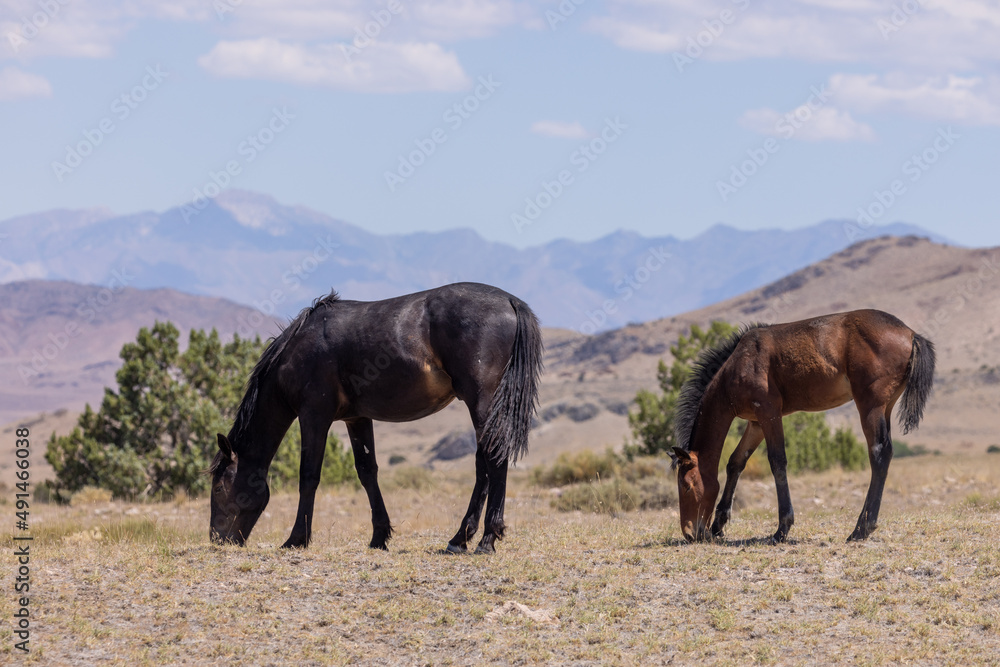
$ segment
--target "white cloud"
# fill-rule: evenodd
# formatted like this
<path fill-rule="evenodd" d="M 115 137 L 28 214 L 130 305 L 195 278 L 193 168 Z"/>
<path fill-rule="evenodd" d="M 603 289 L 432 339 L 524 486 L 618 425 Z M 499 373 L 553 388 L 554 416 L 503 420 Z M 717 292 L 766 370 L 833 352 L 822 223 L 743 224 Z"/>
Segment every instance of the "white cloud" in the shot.
<path fill-rule="evenodd" d="M 421 37 L 439 40 L 449 40 L 485 37 L 504 27 L 526 21 L 532 13 L 526 5 L 520 5 L 508 0 L 431 0 L 433 1 L 414 2 L 412 6 L 412 16 Z"/>
<path fill-rule="evenodd" d="M 943 76 L 918 79 L 897 74 L 888 76 L 838 74 L 831 77 L 828 86 L 838 105 L 864 112 L 892 112 L 969 125 L 1000 125 L 1000 80 L 977 77 Z"/>
<path fill-rule="evenodd" d="M 454 54 L 433 43 L 398 43 L 376 42 L 350 58 L 345 54 L 344 45 L 329 43 L 310 46 L 286 43 L 268 37 L 252 40 L 218 42 L 209 53 L 199 58 L 199 65 L 219 77 L 262 79 L 370 93 L 395 93 L 421 91 L 451 91 L 466 88 L 470 82 Z"/>
<path fill-rule="evenodd" d="M 101 58 L 113 56 L 116 43 L 144 22 L 157 21 L 200 23 L 231 41 L 267 38 L 289 42 L 325 42 L 350 40 L 379 14 L 385 16 L 389 0 L 172 0 L 51 0 L 42 4 L 39 0 L 3 0 L 0 4 L 0 36 L 6 44 L 0 50 L 0 58 L 33 58 L 47 56 Z M 537 18 L 537 12 L 529 3 L 512 0 L 396 0 L 401 11 L 393 15 L 380 38 L 400 43 L 443 42 L 486 37 L 509 25 L 527 25 Z"/>
<path fill-rule="evenodd" d="M 551 137 L 569 139 L 584 139 L 590 136 L 581 123 L 577 122 L 567 123 L 569 122 L 547 121 L 544 120 L 533 123 L 530 128 L 531 132 L 541 135 Z"/>
<path fill-rule="evenodd" d="M 894 9 L 904 4 L 859 0 L 707 0 L 608 0 L 606 11 L 588 21 L 587 26 L 624 49 L 662 53 L 683 52 L 692 43 L 702 48 L 701 58 L 718 61 L 781 57 L 823 62 L 854 62 L 886 64 L 893 67 L 919 67 L 939 72 L 982 69 L 1000 63 L 1000 7 L 994 2 L 967 0 L 914 2 L 918 9 L 910 14 L 903 12 L 894 15 Z"/>
<path fill-rule="evenodd" d="M 381 18 L 384 30 L 383 37 L 395 41 L 452 41 L 485 37 L 507 26 L 527 23 L 536 12 L 528 4 L 511 0 L 397 0 L 398 13 L 388 12 L 389 0 L 253 0 L 244 0 L 241 4 L 223 15 L 223 23 L 229 37 L 256 38 L 264 36 L 286 40 L 326 40 L 352 38 L 370 22 Z"/>
<path fill-rule="evenodd" d="M 133 21 L 125 7 L 119 7 L 114 3 L 88 2 L 84 0 L 41 2 L 34 0 L 6 0 L 0 8 L 0 36 L 5 44 L 0 49 L 0 58 L 15 58 L 21 61 L 34 58 L 50 56 L 84 58 L 108 58 L 113 52 L 112 44 L 126 33 Z"/>
<path fill-rule="evenodd" d="M 810 142 L 831 141 L 871 141 L 875 139 L 875 132 L 871 127 L 852 118 L 849 112 L 829 107 L 812 108 L 807 105 L 802 105 L 789 112 L 783 113 L 767 108 L 746 111 L 739 121 L 741 126 L 764 135 Z"/>
<path fill-rule="evenodd" d="M 52 93 L 51 85 L 44 77 L 29 73 L 12 66 L 8 66 L 0 70 L 0 100 L 11 100 L 35 97 L 50 97 Z"/>

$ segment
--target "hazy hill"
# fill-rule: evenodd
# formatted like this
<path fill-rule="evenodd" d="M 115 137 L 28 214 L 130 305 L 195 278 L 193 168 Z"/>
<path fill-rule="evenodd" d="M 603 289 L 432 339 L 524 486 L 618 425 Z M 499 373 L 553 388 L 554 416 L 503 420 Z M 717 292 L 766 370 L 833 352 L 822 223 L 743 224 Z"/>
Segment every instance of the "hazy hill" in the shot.
<path fill-rule="evenodd" d="M 231 339 L 232 334 L 270 336 L 278 330 L 274 320 L 263 318 L 254 310 L 222 299 L 184 294 L 168 289 L 151 290 L 83 285 L 61 281 L 25 281 L 0 285 L 0 375 L 5 380 L 0 387 L 0 424 L 35 413 L 65 408 L 81 410 L 85 402 L 100 403 L 104 386 L 114 386 L 114 373 L 120 364 L 118 353 L 125 342 L 134 341 L 139 328 L 153 325 L 155 321 L 171 320 L 180 328 L 182 345 L 186 343 L 188 330 L 216 328 L 225 339 Z"/>
<path fill-rule="evenodd" d="M 831 312 L 871 306 L 892 312 L 936 343 L 938 354 L 936 385 L 921 428 L 906 439 L 946 451 L 981 450 L 1000 438 L 1000 249 L 962 249 L 911 237 L 867 240 L 772 283 L 702 309 L 590 337 L 564 329 L 545 328 L 546 364 L 541 393 L 541 408 L 526 466 L 554 459 L 561 451 L 621 445 L 627 433 L 626 407 L 640 387 L 654 388 L 657 359 L 669 359 L 669 347 L 693 322 L 704 325 L 717 318 L 732 322 L 789 321 Z M 100 296 L 100 287 L 36 281 L 0 286 L 0 333 L 3 421 L 61 407 L 79 409 L 84 401 L 99 402 L 103 385 L 112 383 L 120 344 L 133 339 L 138 327 L 169 318 L 183 329 L 218 327 L 226 337 L 255 311 L 226 301 L 163 290 L 125 290 L 37 377 L 23 383 L 16 370 L 71 321 L 80 321 L 79 307 Z M 466 431 L 471 427 L 464 405 L 456 402 L 438 414 L 417 422 L 375 425 L 381 460 L 396 452 L 414 461 L 432 461 L 436 466 L 469 465 L 469 456 L 452 461 L 462 447 L 434 447 L 444 435 Z M 36 428 L 42 433 L 69 428 L 71 420 L 49 418 Z M 837 411 L 835 417 L 857 428 L 857 417 L 851 404 Z M 259 326 L 265 336 L 277 332 L 277 325 L 270 321 Z M 461 437 L 447 441 L 461 445 Z"/>
<path fill-rule="evenodd" d="M 117 216 L 106 210 L 44 212 L 0 222 L 0 282 L 34 278 L 106 285 L 116 271 L 128 277 L 128 287 L 170 288 L 189 293 L 221 297 L 288 317 L 334 286 L 344 297 L 364 300 L 390 297 L 465 279 L 504 287 L 532 304 L 544 324 L 591 333 L 703 307 L 777 279 L 850 245 L 858 229 L 837 220 L 795 230 L 740 231 L 720 224 L 686 241 L 670 236 L 650 238 L 622 230 L 590 242 L 559 241 L 523 249 L 488 241 L 469 229 L 401 235 L 378 235 L 300 206 L 285 206 L 264 195 L 232 190 L 224 192 L 200 211 L 176 209 Z M 928 234 L 916 227 L 899 223 L 869 230 L 870 234 Z"/>

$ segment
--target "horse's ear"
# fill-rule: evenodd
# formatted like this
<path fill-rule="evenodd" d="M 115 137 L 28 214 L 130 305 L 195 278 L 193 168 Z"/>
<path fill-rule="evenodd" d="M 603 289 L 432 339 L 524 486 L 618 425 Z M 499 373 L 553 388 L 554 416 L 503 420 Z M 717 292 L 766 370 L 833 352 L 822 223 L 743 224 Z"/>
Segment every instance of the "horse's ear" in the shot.
<path fill-rule="evenodd" d="M 235 460 L 235 456 L 230 442 L 226 436 L 218 432 L 217 437 L 220 451 L 224 454 L 225 457 L 231 460 Z"/>
<path fill-rule="evenodd" d="M 674 460 L 675 464 L 683 462 L 691 464 L 692 460 L 689 452 L 679 447 L 673 447 L 670 453 L 672 459 Z"/>

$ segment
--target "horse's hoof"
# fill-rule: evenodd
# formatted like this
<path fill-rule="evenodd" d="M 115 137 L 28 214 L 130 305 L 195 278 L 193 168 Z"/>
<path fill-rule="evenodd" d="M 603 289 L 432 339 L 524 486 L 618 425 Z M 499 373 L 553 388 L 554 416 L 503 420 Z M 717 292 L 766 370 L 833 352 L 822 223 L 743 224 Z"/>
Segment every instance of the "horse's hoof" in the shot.
<path fill-rule="evenodd" d="M 449 543 L 446 548 L 446 553 L 457 554 L 464 554 L 468 551 L 466 545 L 456 545 Z"/>
<path fill-rule="evenodd" d="M 388 551 L 387 544 L 384 542 L 378 543 L 374 541 L 369 544 L 369 548 L 376 549 L 384 551 Z"/>
<path fill-rule="evenodd" d="M 489 545 L 481 544 L 477 546 L 477 547 L 474 553 L 477 554 L 491 554 L 495 553 L 495 547 L 491 544 Z"/>
<path fill-rule="evenodd" d="M 296 540 L 289 538 L 286 542 L 282 544 L 280 548 L 285 549 L 305 549 L 308 545 L 308 541 Z"/>

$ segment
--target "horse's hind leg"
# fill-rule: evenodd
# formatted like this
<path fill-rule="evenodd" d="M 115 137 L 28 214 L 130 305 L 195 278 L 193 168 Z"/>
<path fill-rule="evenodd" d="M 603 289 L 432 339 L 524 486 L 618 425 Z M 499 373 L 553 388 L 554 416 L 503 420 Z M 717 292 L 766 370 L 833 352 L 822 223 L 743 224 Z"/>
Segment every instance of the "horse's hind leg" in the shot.
<path fill-rule="evenodd" d="M 502 538 L 505 530 L 504 513 L 507 472 L 509 463 L 505 460 L 496 462 L 491 455 L 485 454 L 489 489 L 484 524 L 484 533 L 475 553 L 491 553 L 495 552 L 494 541 Z"/>
<path fill-rule="evenodd" d="M 758 423 L 750 421 L 747 425 L 739 443 L 733 452 L 726 466 L 727 475 L 726 482 L 720 501 L 716 509 L 714 521 L 711 530 L 713 537 L 723 537 L 724 528 L 730 518 L 734 494 L 738 480 L 751 456 L 764 438 L 763 431 Z"/>
<path fill-rule="evenodd" d="M 862 414 L 862 425 L 867 441 L 872 472 L 869 489 L 855 529 L 847 541 L 864 540 L 876 529 L 884 486 L 893 452 L 889 416 L 892 407 L 874 406 Z"/>
<path fill-rule="evenodd" d="M 378 466 L 375 458 L 373 424 L 372 419 L 357 419 L 346 423 L 355 459 L 355 464 L 359 479 L 368 496 L 372 514 L 373 534 L 369 547 L 387 550 L 387 542 L 391 537 L 392 529 L 387 511 L 377 481 Z"/>
<path fill-rule="evenodd" d="M 502 539 L 504 531 L 503 519 L 506 487 L 507 461 L 493 461 L 493 456 L 485 450 L 483 439 L 484 426 L 487 422 L 493 397 L 494 390 L 484 389 L 483 384 L 472 378 L 456 380 L 457 389 L 456 394 L 467 403 L 477 436 L 476 481 L 468 508 L 458 531 L 447 546 L 448 552 L 459 553 L 466 551 L 468 542 L 477 531 L 484 504 L 486 508 L 483 536 L 475 553 L 491 553 L 495 551 L 494 543 L 496 539 Z"/>
<path fill-rule="evenodd" d="M 779 519 L 778 528 L 772 538 L 773 542 L 777 543 L 784 542 L 790 529 L 794 523 L 794 516 L 787 479 L 787 462 L 782 422 L 780 413 L 770 418 L 762 419 L 760 423 L 766 443 L 768 458 L 775 484 L 777 494 Z"/>
<path fill-rule="evenodd" d="M 446 550 L 452 553 L 463 553 L 467 551 L 467 544 L 477 532 L 483 506 L 486 501 L 489 486 L 488 481 L 486 459 L 482 448 L 477 447 L 476 460 L 476 480 L 467 512 L 456 535 L 451 539 Z"/>

